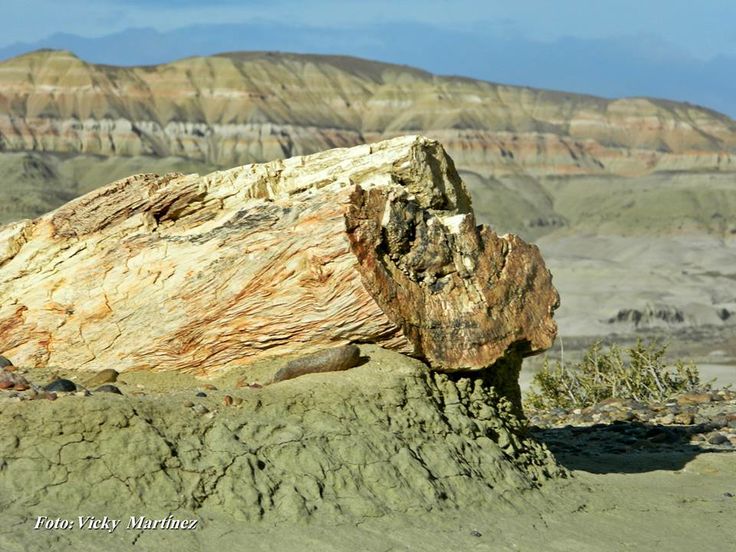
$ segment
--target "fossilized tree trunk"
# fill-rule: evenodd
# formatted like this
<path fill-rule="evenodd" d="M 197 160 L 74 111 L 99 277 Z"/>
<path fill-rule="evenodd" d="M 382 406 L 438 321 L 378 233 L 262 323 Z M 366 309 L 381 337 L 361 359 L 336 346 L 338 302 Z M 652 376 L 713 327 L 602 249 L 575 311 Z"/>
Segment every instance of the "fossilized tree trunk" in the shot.
<path fill-rule="evenodd" d="M 106 368 L 186 371 L 206 375 L 225 367 L 245 364 L 262 356 L 302 352 L 349 342 L 371 342 L 426 358 L 434 369 L 449 371 L 484 368 L 511 352 L 529 355 L 549 347 L 557 330 L 551 315 L 559 300 L 537 248 L 512 235 L 502 236 L 475 224 L 468 195 L 447 155 L 438 143 L 419 137 L 404 137 L 379 143 L 258 165 L 250 165 L 207 175 L 137 175 L 98 189 L 46 215 L 0 228 L 0 351 L 20 365 L 52 365 L 89 370 Z"/>

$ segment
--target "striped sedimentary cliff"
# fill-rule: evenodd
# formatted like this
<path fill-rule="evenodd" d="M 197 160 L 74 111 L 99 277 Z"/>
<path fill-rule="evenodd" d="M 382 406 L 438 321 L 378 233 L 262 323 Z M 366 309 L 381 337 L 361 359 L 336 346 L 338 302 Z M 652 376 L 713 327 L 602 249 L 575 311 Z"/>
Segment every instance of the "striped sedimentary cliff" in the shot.
<path fill-rule="evenodd" d="M 0 63 L 0 148 L 5 151 L 35 151 L 113 156 L 175 156 L 225 166 L 290 157 L 417 132 L 441 140 L 460 168 L 486 175 L 527 175 L 642 174 L 657 170 L 736 169 L 736 122 L 713 111 L 682 103 L 637 98 L 615 100 L 502 85 L 468 79 L 441 77 L 410 68 L 341 57 L 259 53 L 245 53 L 186 59 L 160 66 L 123 68 L 88 64 L 65 51 L 39 51 Z"/>

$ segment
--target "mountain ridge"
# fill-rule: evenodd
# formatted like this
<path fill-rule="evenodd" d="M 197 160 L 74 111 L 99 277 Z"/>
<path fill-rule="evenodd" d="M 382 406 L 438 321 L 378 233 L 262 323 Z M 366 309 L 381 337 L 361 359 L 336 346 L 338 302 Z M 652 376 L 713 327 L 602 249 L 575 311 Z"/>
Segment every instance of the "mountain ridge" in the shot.
<path fill-rule="evenodd" d="M 92 65 L 66 51 L 38 51 L 0 63 L 0 148 L 4 151 L 37 151 L 80 154 L 173 156 L 224 166 L 263 161 L 420 132 L 441 140 L 460 165 L 485 176 L 500 174 L 645 174 L 682 165 L 717 170 L 732 170 L 736 164 L 736 122 L 714 111 L 671 101 L 640 98 L 614 100 L 436 75 L 406 67 L 348 57 L 251 52 L 187 58 L 159 66 L 119 67 Z"/>

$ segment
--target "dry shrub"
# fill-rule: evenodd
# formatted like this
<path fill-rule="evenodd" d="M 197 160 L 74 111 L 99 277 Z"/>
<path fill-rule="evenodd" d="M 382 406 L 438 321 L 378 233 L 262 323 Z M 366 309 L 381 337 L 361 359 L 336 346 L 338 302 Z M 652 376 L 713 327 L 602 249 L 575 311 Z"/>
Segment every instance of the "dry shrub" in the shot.
<path fill-rule="evenodd" d="M 553 365 L 545 358 L 543 369 L 533 377 L 533 389 L 525 396 L 525 402 L 528 407 L 539 410 L 558 408 L 570 409 L 590 406 L 608 398 L 632 399 L 643 402 L 662 402 L 672 397 L 686 392 L 710 390 L 711 383 L 702 383 L 696 365 L 678 360 L 672 365 L 667 365 L 664 358 L 667 346 L 651 341 L 645 344 L 639 339 L 635 346 L 624 350 L 615 345 L 603 347 L 600 342 L 593 343 L 581 361 L 569 367 L 557 360 Z"/>

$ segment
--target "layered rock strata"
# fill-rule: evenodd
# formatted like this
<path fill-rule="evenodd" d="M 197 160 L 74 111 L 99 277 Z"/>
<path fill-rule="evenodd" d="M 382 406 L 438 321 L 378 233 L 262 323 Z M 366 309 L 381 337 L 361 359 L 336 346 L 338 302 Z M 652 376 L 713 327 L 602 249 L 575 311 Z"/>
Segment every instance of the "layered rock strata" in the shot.
<path fill-rule="evenodd" d="M 512 235 L 499 236 L 486 227 L 476 225 L 466 191 L 450 159 L 438 143 L 421 137 L 404 137 L 385 142 L 219 172 L 208 175 L 137 175 L 98 189 L 46 215 L 0 228 L 0 351 L 19 365 L 72 367 L 82 370 L 169 370 L 206 375 L 267 356 L 302 353 L 351 342 L 371 342 L 423 358 L 439 371 L 478 370 L 505 358 L 534 354 L 550 347 L 557 331 L 552 316 L 559 299 L 537 248 Z"/>
<path fill-rule="evenodd" d="M 542 175 L 636 175 L 661 170 L 736 170 L 736 123 L 721 114 L 690 104 L 643 98 L 607 99 L 457 78 L 436 76 L 416 69 L 346 57 L 244 52 L 186 59 L 155 67 L 115 67 L 90 64 L 65 51 L 38 51 L 0 63 L 0 149 L 6 151 L 34 151 L 111 156 L 174 156 L 225 166 L 301 155 L 335 147 L 352 146 L 419 131 L 441 141 L 461 167 L 485 176 Z"/>

